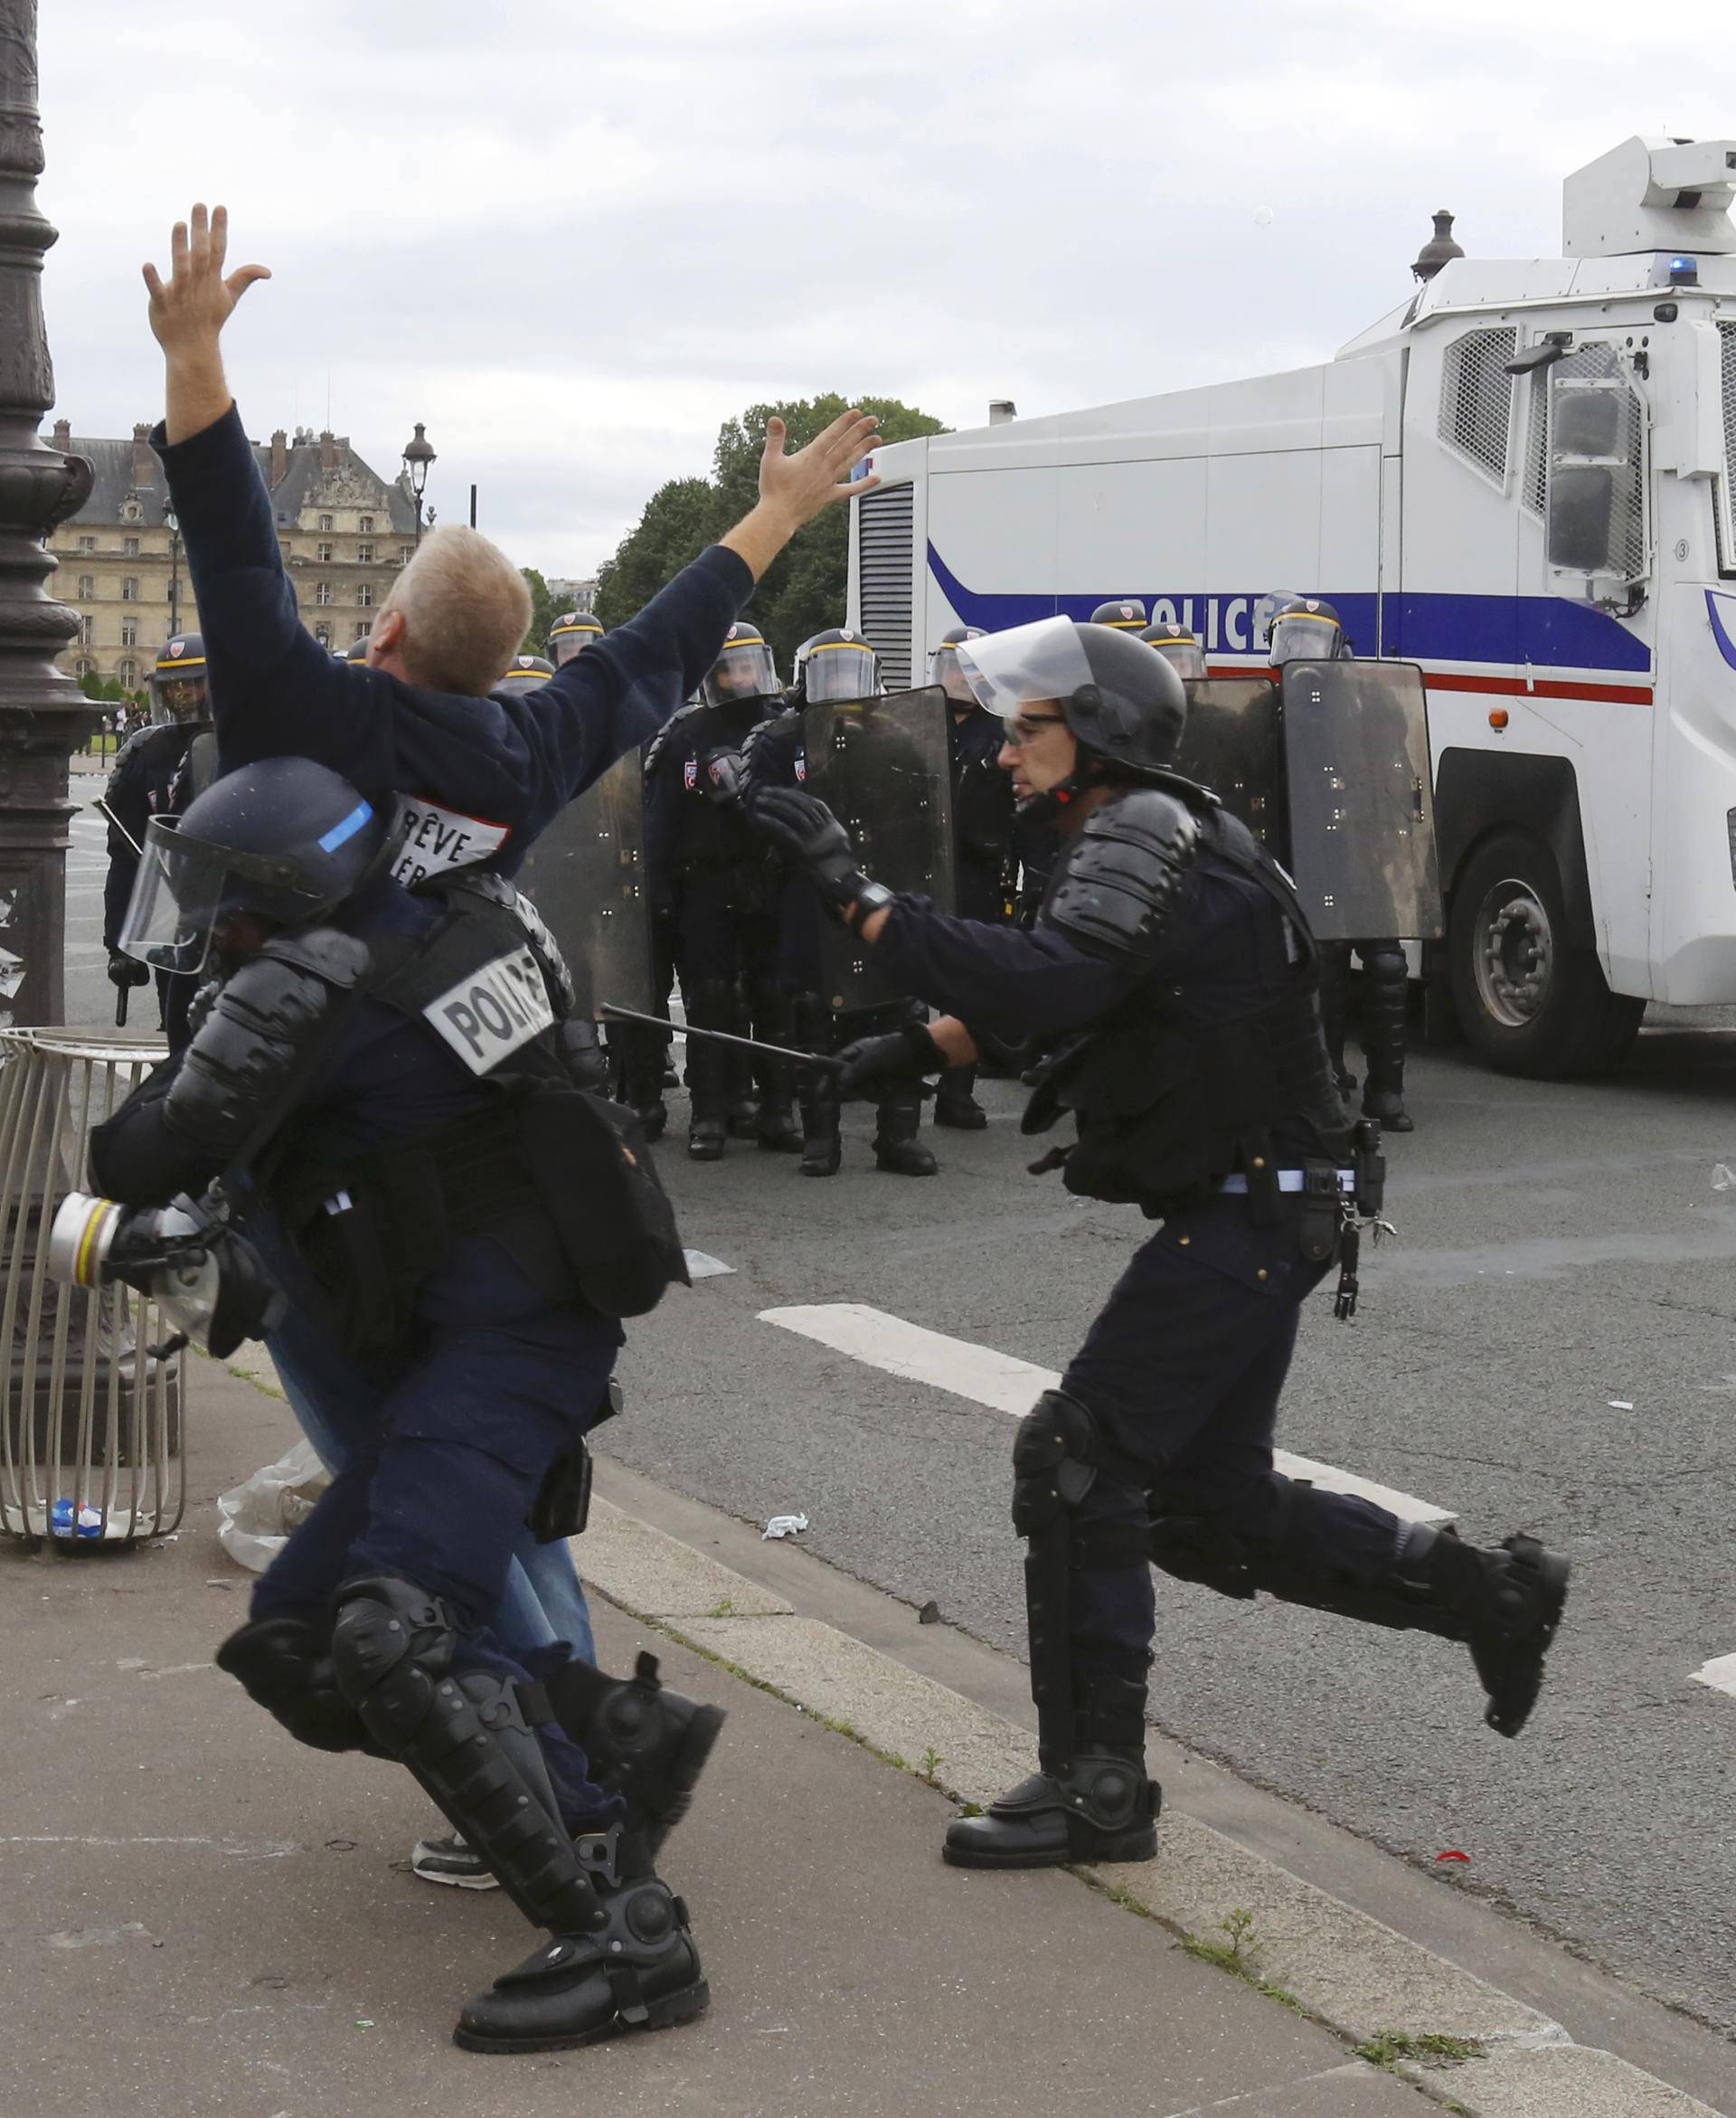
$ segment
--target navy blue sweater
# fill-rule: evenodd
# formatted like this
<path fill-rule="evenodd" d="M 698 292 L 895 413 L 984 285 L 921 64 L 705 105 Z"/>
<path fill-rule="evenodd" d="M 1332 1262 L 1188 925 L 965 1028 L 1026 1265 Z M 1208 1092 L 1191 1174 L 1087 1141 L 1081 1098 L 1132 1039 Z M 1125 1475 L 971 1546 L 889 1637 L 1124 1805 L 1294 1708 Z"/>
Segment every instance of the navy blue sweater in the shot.
<path fill-rule="evenodd" d="M 571 661 L 545 686 L 527 695 L 477 697 L 411 685 L 382 671 L 337 662 L 303 627 L 280 551 L 275 510 L 234 406 L 219 421 L 184 441 L 169 446 L 160 425 L 153 436 L 179 520 L 205 644 L 222 771 L 272 756 L 307 755 L 340 772 L 376 803 L 398 795 L 440 805 L 480 824 L 492 851 L 484 865 L 511 875 L 550 820 L 623 753 L 649 738 L 698 686 L 753 590 L 750 572 L 741 557 L 718 545 L 701 554 L 629 621 Z"/>

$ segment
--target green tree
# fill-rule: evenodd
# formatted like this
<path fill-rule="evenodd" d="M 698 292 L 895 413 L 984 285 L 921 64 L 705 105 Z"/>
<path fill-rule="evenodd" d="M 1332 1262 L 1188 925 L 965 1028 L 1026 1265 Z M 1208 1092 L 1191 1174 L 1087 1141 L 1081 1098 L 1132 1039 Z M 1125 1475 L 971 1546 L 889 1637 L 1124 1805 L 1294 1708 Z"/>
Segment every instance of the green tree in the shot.
<path fill-rule="evenodd" d="M 532 614 L 530 624 L 519 653 L 543 655 L 550 625 L 563 607 L 557 604 L 542 572 L 534 568 L 521 568 L 521 573 L 531 594 Z"/>
<path fill-rule="evenodd" d="M 717 517 L 717 496 L 704 478 L 690 477 L 665 482 L 648 501 L 638 523 L 599 570 L 594 612 L 610 629 L 633 616 L 677 572 L 730 525 Z"/>
<path fill-rule="evenodd" d="M 688 478 L 665 483 L 648 501 L 638 523 L 600 570 L 596 615 L 610 628 L 631 617 L 682 567 L 750 511 L 757 498 L 759 464 L 769 421 L 775 415 L 784 419 L 789 449 L 802 448 L 853 402 L 879 417 L 881 436 L 887 443 L 945 430 L 942 422 L 894 399 L 824 394 L 813 399 L 754 405 L 720 429 L 712 479 Z M 751 612 L 775 651 L 780 673 L 788 679 L 797 646 L 815 632 L 844 622 L 847 608 L 848 510 L 833 508 L 798 535 L 768 571 L 756 591 Z"/>

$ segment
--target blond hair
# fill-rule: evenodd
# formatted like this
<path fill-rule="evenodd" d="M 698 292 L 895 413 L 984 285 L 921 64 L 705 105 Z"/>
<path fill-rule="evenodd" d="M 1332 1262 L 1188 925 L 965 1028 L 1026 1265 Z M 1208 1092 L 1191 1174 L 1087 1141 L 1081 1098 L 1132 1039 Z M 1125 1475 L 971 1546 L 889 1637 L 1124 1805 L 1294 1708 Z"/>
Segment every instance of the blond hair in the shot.
<path fill-rule="evenodd" d="M 445 525 L 428 534 L 392 587 L 382 611 L 399 611 L 404 619 L 401 657 L 411 680 L 439 689 L 481 696 L 489 692 L 510 665 L 531 622 L 533 600 L 524 579 L 497 546 L 472 528 Z"/>

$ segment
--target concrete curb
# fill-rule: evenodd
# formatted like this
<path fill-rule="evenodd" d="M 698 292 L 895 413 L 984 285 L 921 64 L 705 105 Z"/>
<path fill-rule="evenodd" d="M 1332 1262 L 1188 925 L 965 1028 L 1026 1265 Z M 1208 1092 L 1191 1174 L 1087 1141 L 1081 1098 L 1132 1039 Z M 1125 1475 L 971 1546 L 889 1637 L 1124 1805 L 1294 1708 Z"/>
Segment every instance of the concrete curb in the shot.
<path fill-rule="evenodd" d="M 1079 1872 L 1118 1900 L 1203 1947 L 1228 1954 L 1231 1915 L 1252 1916 L 1233 1967 L 1318 2019 L 1354 2047 L 1385 2038 L 1394 2069 L 1426 2094 L 1476 2118 L 1722 2118 L 1720 2113 L 1610 2053 L 1575 2045 L 1558 2023 L 1192 1817 L 1166 1810 L 1155 1860 Z M 615 1604 L 669 1631 L 962 1801 L 984 1804 L 1033 1767 L 1032 1740 L 1024 1729 L 832 1626 L 799 1615 L 773 1592 L 599 1498 L 580 1552 L 582 1576 Z M 1481 2048 L 1441 2065 L 1419 2064 L 1406 2055 L 1437 2038 Z"/>

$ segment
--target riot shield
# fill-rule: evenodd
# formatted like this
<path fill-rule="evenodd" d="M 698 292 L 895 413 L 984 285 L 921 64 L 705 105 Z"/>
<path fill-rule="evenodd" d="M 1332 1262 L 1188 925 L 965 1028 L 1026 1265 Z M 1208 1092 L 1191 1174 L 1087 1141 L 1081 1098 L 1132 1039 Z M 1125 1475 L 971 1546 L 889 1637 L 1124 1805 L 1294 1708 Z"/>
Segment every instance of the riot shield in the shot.
<path fill-rule="evenodd" d="M 1291 662 L 1283 672 L 1281 707 L 1289 823 L 1289 867 L 1316 939 L 1330 941 L 1386 938 L 1439 939 L 1443 931 L 1424 689 L 1421 670 L 1407 662 Z"/>
<path fill-rule="evenodd" d="M 645 821 L 641 761 L 637 749 L 621 757 L 560 815 L 535 843 L 519 879 L 562 950 L 572 973 L 581 1013 L 595 1016 L 602 1002 L 649 1013 L 654 1004 L 648 883 L 646 867 Z"/>
<path fill-rule="evenodd" d="M 1196 680 L 1186 684 L 1188 707 L 1176 768 L 1184 776 L 1211 790 L 1278 860 L 1288 860 L 1277 686 L 1263 674 L 1250 676 Z"/>
<path fill-rule="evenodd" d="M 937 686 L 879 698 L 808 706 L 805 711 L 806 784 L 828 805 L 849 831 L 865 872 L 892 890 L 926 894 L 945 912 L 955 907 L 948 701 Z M 828 919 L 822 931 L 822 993 L 835 1012 L 848 1013 L 881 1005 L 900 996 L 873 968 L 873 953 L 849 930 Z"/>

